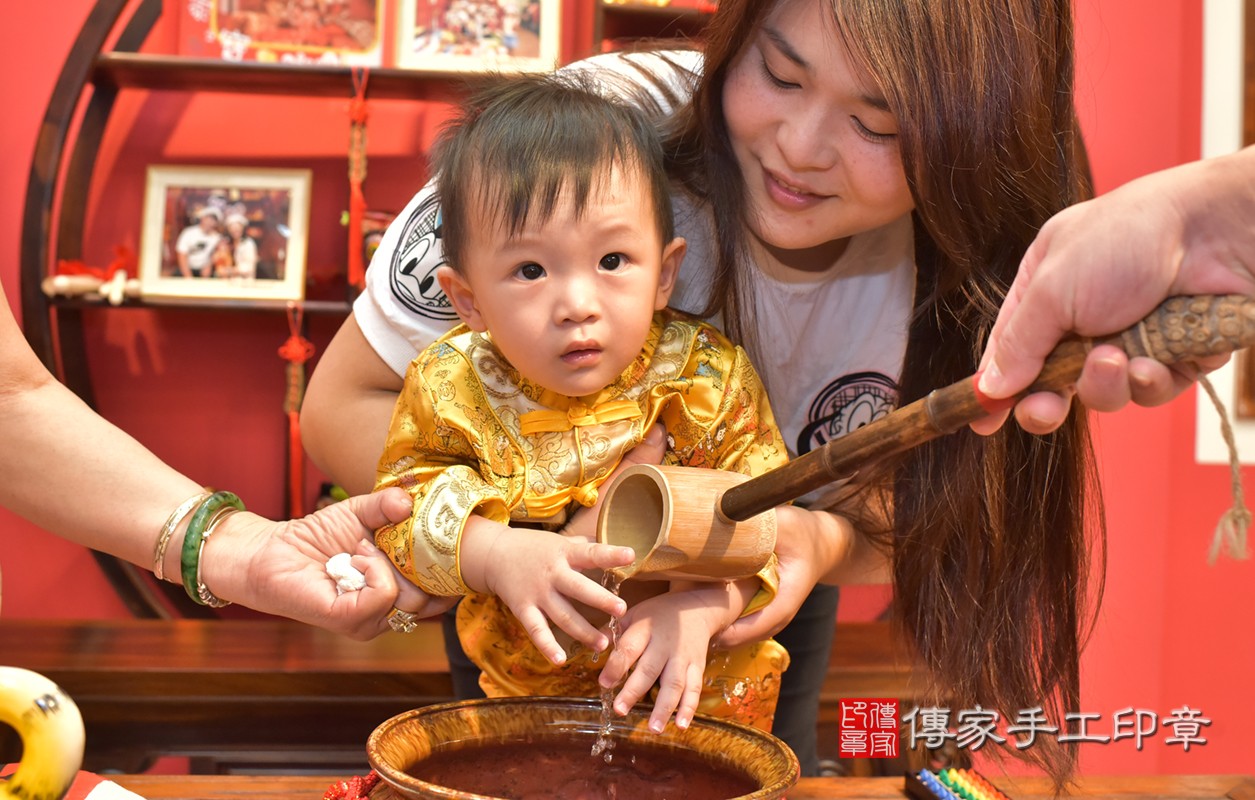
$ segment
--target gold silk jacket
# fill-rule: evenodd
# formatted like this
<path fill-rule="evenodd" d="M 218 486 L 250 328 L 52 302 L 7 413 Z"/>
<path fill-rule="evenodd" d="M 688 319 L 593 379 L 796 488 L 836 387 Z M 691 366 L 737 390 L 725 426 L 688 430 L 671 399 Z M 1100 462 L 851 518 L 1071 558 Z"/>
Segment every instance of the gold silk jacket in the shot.
<path fill-rule="evenodd" d="M 416 499 L 410 520 L 377 530 L 376 542 L 406 576 L 431 595 L 467 595 L 458 564 L 458 544 L 467 519 L 473 512 L 499 522 L 528 522 L 561 525 L 572 502 L 591 507 L 599 489 L 627 453 L 657 420 L 665 424 L 669 444 L 664 463 L 736 471 L 752 477 L 783 464 L 788 458 L 760 379 L 744 352 L 708 324 L 669 309 L 657 313 L 643 351 L 612 385 L 592 396 L 574 398 L 558 395 L 522 378 L 484 335 L 459 325 L 421 353 L 409 367 L 378 468 L 376 489 L 401 485 Z M 763 578 L 770 596 L 774 591 L 774 558 Z"/>

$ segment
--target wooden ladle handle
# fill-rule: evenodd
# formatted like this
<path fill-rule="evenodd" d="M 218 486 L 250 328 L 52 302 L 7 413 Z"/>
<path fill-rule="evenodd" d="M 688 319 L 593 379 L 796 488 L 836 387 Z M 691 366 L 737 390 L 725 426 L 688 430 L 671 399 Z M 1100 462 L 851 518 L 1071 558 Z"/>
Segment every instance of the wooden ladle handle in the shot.
<path fill-rule="evenodd" d="M 992 400 L 977 392 L 978 374 L 933 391 L 928 395 L 838 439 L 833 440 L 783 466 L 726 490 L 719 499 L 719 511 L 730 520 L 740 521 L 804 495 L 831 482 L 848 477 L 880 459 L 907 450 L 942 435 L 949 434 L 974 421 L 1011 407 L 1024 395 L 1037 391 L 1060 391 L 1076 383 L 1089 351 L 1097 344 L 1113 344 L 1131 357 L 1150 357 L 1167 364 L 1226 354 L 1255 344 L 1255 299 L 1240 295 L 1170 297 L 1142 321 L 1120 333 L 1095 339 L 1073 339 L 1062 342 L 1048 357 L 1040 374 L 1029 390 L 1006 400 Z"/>

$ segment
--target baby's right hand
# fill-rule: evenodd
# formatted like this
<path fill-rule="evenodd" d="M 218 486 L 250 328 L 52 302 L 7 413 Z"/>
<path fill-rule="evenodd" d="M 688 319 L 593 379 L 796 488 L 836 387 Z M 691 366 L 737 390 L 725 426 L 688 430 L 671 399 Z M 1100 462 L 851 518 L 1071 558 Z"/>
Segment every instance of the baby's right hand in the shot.
<path fill-rule="evenodd" d="M 574 639 L 599 652 L 609 647 L 609 638 L 577 611 L 572 600 L 616 617 L 623 616 L 627 603 L 596 581 L 582 574 L 581 570 L 604 570 L 631 564 L 635 556 L 631 548 L 576 541 L 545 531 L 501 526 L 501 530 L 487 551 L 482 570 L 484 589 L 502 598 L 524 627 L 535 646 L 555 664 L 564 663 L 567 656 L 550 627 L 550 621 Z"/>

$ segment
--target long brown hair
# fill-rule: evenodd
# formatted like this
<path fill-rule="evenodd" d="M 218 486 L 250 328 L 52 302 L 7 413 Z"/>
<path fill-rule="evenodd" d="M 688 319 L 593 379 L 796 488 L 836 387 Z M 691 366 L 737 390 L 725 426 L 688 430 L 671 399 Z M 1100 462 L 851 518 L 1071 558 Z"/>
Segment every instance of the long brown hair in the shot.
<path fill-rule="evenodd" d="M 899 390 L 903 405 L 975 371 L 980 351 L 1023 253 L 1042 224 L 1055 212 L 1089 196 L 1088 172 L 1073 105 L 1073 44 L 1070 0 L 811 0 L 830 3 L 839 35 L 877 83 L 897 118 L 903 167 L 915 204 L 916 303 Z M 1104 532 L 1091 453 L 1085 413 L 1074 413 L 1060 430 L 1048 436 L 1029 436 L 1012 423 L 988 439 L 964 430 L 913 450 L 867 478 L 868 483 L 891 488 L 892 529 L 878 534 L 892 549 L 896 617 L 936 681 L 938 696 L 953 708 L 996 708 L 1010 722 L 1021 711 L 1041 706 L 1062 731 L 1065 712 L 1078 710 L 1080 646 L 1089 576 L 1087 524 L 1102 554 Z M 722 93 L 729 71 L 776 3 L 759 0 L 721 0 L 704 39 L 705 71 L 689 113 L 667 145 L 677 177 L 694 196 L 722 198 L 713 210 L 720 251 L 708 312 L 722 311 L 731 336 L 750 340 L 744 190 L 723 118 Z M 1073 768 L 1074 750 L 1040 738 L 1036 746 L 1018 752 L 1063 781 Z"/>

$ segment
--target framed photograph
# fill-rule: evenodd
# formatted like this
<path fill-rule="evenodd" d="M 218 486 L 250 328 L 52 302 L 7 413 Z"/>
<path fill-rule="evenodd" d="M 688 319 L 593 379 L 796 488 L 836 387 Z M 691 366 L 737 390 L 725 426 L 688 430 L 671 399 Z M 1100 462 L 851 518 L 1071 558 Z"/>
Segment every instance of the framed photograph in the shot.
<path fill-rule="evenodd" d="M 378 66 L 382 64 L 382 0 L 177 0 L 179 11 L 179 53 L 184 56 L 270 63 Z"/>
<path fill-rule="evenodd" d="M 396 58 L 398 67 L 438 71 L 548 71 L 555 68 L 559 57 L 561 0 L 396 0 L 398 11 Z"/>
<path fill-rule="evenodd" d="M 146 297 L 194 301 L 286 301 L 304 299 L 311 174 L 309 170 L 172 166 L 153 166 L 148 169 L 139 270 L 142 294 Z"/>

